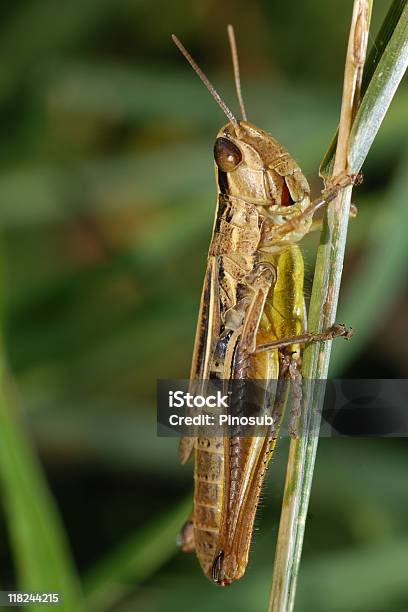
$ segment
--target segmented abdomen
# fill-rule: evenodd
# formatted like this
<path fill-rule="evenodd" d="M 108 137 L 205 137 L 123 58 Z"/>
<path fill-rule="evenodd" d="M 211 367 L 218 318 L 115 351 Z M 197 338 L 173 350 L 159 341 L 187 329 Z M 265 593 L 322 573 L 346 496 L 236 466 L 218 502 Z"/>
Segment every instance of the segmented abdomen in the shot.
<path fill-rule="evenodd" d="M 224 480 L 224 445 L 223 438 L 197 438 L 195 449 L 195 464 L 194 477 L 195 483 L 194 506 L 194 536 L 197 556 L 206 575 L 210 570 L 214 559 L 220 526 Z"/>

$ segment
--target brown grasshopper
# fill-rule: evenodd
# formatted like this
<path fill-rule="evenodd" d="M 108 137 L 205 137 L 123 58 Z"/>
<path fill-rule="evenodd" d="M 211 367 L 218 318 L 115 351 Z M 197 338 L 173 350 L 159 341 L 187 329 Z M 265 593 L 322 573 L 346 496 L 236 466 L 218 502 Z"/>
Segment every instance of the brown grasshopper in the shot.
<path fill-rule="evenodd" d="M 304 275 L 303 257 L 297 243 L 309 232 L 320 225 L 313 220 L 314 213 L 338 195 L 340 189 L 352 183 L 355 177 L 341 176 L 315 200 L 311 202 L 309 185 L 299 166 L 282 145 L 266 132 L 247 121 L 241 92 L 237 51 L 232 26 L 227 27 L 232 54 L 236 87 L 242 118 L 238 121 L 179 40 L 173 35 L 173 40 L 230 121 L 218 131 L 214 147 L 215 170 L 218 192 L 218 202 L 201 299 L 190 379 L 282 379 L 301 380 L 301 346 L 308 342 L 329 340 L 337 336 L 351 337 L 351 332 L 340 324 L 322 334 L 308 334 L 305 330 L 305 311 L 303 291 Z M 242 577 L 247 565 L 255 515 L 267 466 L 275 446 L 282 414 L 277 413 L 274 427 L 264 437 L 183 437 L 180 443 L 180 459 L 184 464 L 194 450 L 194 510 L 179 535 L 178 542 L 183 551 L 195 551 L 205 575 L 216 584 L 225 586 Z"/>

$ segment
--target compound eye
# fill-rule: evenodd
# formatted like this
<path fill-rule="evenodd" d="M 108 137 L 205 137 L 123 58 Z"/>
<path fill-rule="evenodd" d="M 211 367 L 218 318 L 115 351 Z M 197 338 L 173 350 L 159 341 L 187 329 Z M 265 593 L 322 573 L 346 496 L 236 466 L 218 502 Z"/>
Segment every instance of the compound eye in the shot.
<path fill-rule="evenodd" d="M 232 142 L 229 139 L 220 137 L 216 141 L 214 147 L 214 154 L 215 162 L 222 172 L 230 172 L 238 166 L 242 160 L 242 154 L 239 148 Z"/>

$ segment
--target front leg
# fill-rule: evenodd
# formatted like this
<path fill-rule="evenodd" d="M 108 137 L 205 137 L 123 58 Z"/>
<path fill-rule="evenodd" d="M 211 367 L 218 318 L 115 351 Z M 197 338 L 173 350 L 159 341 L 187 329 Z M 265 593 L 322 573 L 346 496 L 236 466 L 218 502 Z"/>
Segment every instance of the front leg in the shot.
<path fill-rule="evenodd" d="M 298 230 L 301 226 L 308 218 L 313 217 L 315 213 L 335 199 L 344 188 L 361 183 L 361 175 L 349 175 L 345 174 L 334 178 L 328 185 L 326 189 L 322 191 L 321 195 L 317 198 L 299 214 L 294 216 L 281 225 L 268 227 L 264 230 L 262 243 L 259 248 L 271 246 L 291 232 Z M 352 218 L 356 216 L 356 208 L 353 204 L 349 213 Z M 321 224 L 321 219 L 317 223 L 313 223 L 310 231 L 317 229 Z"/>
<path fill-rule="evenodd" d="M 342 337 L 349 341 L 352 338 L 353 334 L 352 328 L 348 328 L 343 324 L 335 324 L 329 329 L 321 333 L 308 332 L 295 336 L 284 338 L 257 346 L 254 352 L 256 353 L 260 353 L 273 350 L 285 348 L 294 344 L 308 344 L 316 342 L 322 342 L 332 340 L 337 337 Z"/>

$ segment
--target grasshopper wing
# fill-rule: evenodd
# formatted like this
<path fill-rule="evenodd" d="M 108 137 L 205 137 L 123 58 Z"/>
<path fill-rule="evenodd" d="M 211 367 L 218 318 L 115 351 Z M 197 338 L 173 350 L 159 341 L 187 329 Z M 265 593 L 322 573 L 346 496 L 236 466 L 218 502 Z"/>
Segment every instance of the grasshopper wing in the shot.
<path fill-rule="evenodd" d="M 205 380 L 209 374 L 209 368 L 216 343 L 218 339 L 220 321 L 217 278 L 218 274 L 217 257 L 209 257 L 204 282 L 201 299 L 196 332 L 190 377 L 190 381 L 199 380 Z M 194 437 L 184 436 L 180 438 L 179 449 L 179 457 L 182 464 L 187 462 L 191 454 L 195 441 Z"/>

